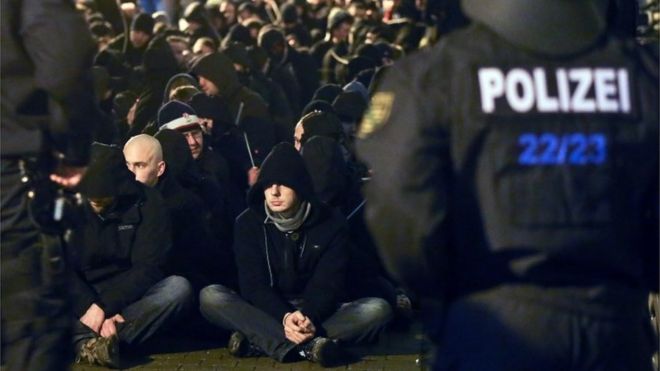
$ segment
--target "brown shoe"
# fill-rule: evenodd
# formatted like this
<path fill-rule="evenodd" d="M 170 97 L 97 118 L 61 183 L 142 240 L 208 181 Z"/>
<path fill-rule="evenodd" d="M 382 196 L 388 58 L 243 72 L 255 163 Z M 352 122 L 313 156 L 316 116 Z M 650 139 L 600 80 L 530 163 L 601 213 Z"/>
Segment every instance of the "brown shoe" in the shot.
<path fill-rule="evenodd" d="M 76 363 L 87 363 L 91 365 L 98 365 L 110 368 L 119 368 L 120 361 L 119 358 L 118 339 L 115 335 L 106 338 L 102 337 L 96 337 L 89 340 L 83 344 L 78 352 L 76 359 Z"/>

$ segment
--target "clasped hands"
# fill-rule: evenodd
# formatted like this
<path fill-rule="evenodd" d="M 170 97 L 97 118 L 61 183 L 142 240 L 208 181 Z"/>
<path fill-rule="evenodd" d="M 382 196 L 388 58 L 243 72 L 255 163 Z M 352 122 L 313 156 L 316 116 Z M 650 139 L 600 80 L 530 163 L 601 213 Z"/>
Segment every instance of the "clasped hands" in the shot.
<path fill-rule="evenodd" d="M 282 321 L 286 338 L 296 344 L 301 344 L 315 337 L 316 329 L 311 320 L 300 311 L 296 311 L 294 312 L 290 312 L 285 314 Z"/>

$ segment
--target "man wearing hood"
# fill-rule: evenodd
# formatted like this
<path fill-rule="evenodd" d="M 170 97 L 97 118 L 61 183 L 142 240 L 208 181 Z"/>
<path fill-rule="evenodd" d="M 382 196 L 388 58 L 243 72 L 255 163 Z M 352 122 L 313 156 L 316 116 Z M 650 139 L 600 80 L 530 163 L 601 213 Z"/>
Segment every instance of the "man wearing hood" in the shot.
<path fill-rule="evenodd" d="M 658 64 L 633 41 L 620 39 L 606 31 L 604 0 L 462 0 L 462 7 L 474 23 L 449 34 L 426 53 L 415 54 L 391 67 L 381 80 L 359 130 L 358 152 L 373 168 L 373 177 L 367 188 L 367 221 L 387 265 L 395 276 L 424 295 L 443 298 L 446 312 L 436 314 L 431 333 L 438 333 L 441 345 L 434 367 L 440 370 L 651 370 L 652 339 L 647 302 L 649 291 L 658 293 L 658 189 L 659 127 Z"/>
<path fill-rule="evenodd" d="M 198 77 L 200 86 L 205 93 L 210 96 L 219 96 L 227 102 L 231 116 L 241 129 L 246 132 L 251 145 L 252 155 L 255 159 L 255 165 L 259 165 L 263 159 L 268 153 L 274 144 L 287 138 L 277 138 L 277 131 L 268 111 L 267 105 L 259 95 L 242 85 L 230 59 L 222 53 L 212 53 L 199 59 L 192 69 L 192 73 Z"/>
<path fill-rule="evenodd" d="M 391 316 L 391 308 L 383 299 L 364 298 L 351 303 L 344 303 L 346 288 L 345 278 L 348 261 L 347 229 L 345 218 L 317 200 L 303 160 L 293 146 L 286 142 L 277 145 L 265 160 L 257 181 L 248 194 L 249 208 L 239 216 L 235 225 L 235 252 L 239 275 L 240 295 L 220 285 L 213 285 L 202 290 L 200 297 L 202 314 L 215 325 L 234 331 L 228 343 L 229 352 L 238 357 L 264 353 L 279 361 L 291 360 L 299 355 L 311 361 L 327 366 L 341 362 L 342 354 L 335 340 L 356 341 L 373 338 Z"/>
<path fill-rule="evenodd" d="M 188 310 L 192 302 L 192 292 L 189 281 L 179 276 L 165 277 L 163 268 L 171 248 L 171 224 L 161 197 L 156 190 L 146 187 L 135 181 L 126 166 L 124 158 L 119 148 L 95 143 L 92 147 L 92 154 L 88 172 L 80 185 L 80 191 L 90 200 L 84 211 L 85 224 L 71 235 L 67 259 L 73 270 L 73 310 L 78 321 L 74 329 L 74 342 L 77 352 L 77 362 L 113 367 L 119 367 L 118 341 L 130 346 L 139 345 L 152 336 L 159 329 L 175 320 Z"/>

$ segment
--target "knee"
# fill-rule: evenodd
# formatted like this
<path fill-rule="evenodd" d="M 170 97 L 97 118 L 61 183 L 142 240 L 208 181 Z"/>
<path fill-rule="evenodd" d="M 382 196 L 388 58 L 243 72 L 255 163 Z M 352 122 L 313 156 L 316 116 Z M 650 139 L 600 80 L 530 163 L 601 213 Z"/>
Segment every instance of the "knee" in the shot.
<path fill-rule="evenodd" d="M 360 300 L 362 301 L 361 305 L 363 316 L 369 319 L 369 322 L 379 325 L 384 325 L 392 319 L 393 315 L 393 310 L 390 304 L 386 300 L 379 298 L 365 298 Z"/>
<path fill-rule="evenodd" d="M 216 285 L 205 286 L 200 292 L 199 296 L 200 308 L 202 312 L 208 311 L 210 309 L 217 309 L 221 308 L 226 304 L 231 301 L 232 297 L 236 294 L 231 290 L 221 285 Z"/>
<path fill-rule="evenodd" d="M 191 302 L 193 297 L 193 290 L 192 286 L 189 281 L 185 278 L 180 276 L 168 276 L 164 281 L 163 290 L 167 295 L 170 302 L 174 304 L 185 304 Z"/>

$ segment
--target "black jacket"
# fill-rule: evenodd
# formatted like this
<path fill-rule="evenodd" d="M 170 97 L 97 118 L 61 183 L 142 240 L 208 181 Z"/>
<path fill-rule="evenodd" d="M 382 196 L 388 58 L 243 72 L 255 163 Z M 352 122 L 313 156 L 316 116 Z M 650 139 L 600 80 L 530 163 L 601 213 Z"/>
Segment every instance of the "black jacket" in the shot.
<path fill-rule="evenodd" d="M 367 221 L 386 258 L 387 266 L 409 283 L 438 294 L 442 283 L 449 283 L 455 296 L 504 284 L 524 283 L 555 287 L 623 287 L 629 290 L 658 289 L 658 84 L 657 63 L 642 64 L 644 53 L 635 46 L 605 35 L 587 49 L 555 60 L 517 48 L 478 22 L 445 38 L 428 52 L 411 56 L 387 73 L 372 99 L 372 105 L 361 125 L 359 152 L 373 168 L 373 177 L 367 188 Z M 523 107 L 511 87 L 493 95 L 494 83 L 513 74 L 539 89 Z M 557 101 L 563 73 L 573 74 L 571 83 L 561 105 L 542 106 Z M 419 282 L 426 267 L 449 276 L 443 281 Z M 594 81 L 592 74 L 617 75 L 617 84 Z M 601 96 L 609 88 L 620 104 L 606 106 Z M 619 305 L 624 301 L 609 294 L 608 303 Z M 589 91 L 577 89 L 576 75 Z M 654 271 L 645 282 L 645 264 Z M 586 151 L 573 143 L 585 141 Z"/>
<path fill-rule="evenodd" d="M 238 217 L 235 227 L 235 242 L 234 247 L 239 275 L 239 285 L 242 296 L 280 322 L 285 313 L 295 310 L 288 300 L 303 299 L 302 312 L 318 326 L 336 310 L 345 294 L 345 279 L 348 257 L 346 221 L 344 217 L 315 200 L 309 177 L 306 173 L 302 160 L 290 144 L 283 143 L 277 146 L 265 161 L 258 181 L 249 192 L 250 207 Z M 301 198 L 311 202 L 311 212 L 304 224 L 296 232 L 282 233 L 270 222 L 265 219 L 263 186 L 275 182 L 292 187 Z"/>
<path fill-rule="evenodd" d="M 128 305 L 138 300 L 151 287 L 165 277 L 162 268 L 165 263 L 172 244 L 170 219 L 161 196 L 156 190 L 148 188 L 136 182 L 136 192 L 121 196 L 110 210 L 99 215 L 95 214 L 88 205 L 85 211 L 85 225 L 80 230 L 76 230 L 72 236 L 69 252 L 69 259 L 74 270 L 73 291 L 74 312 L 78 317 L 82 316 L 92 303 L 99 305 L 105 312 L 108 317 L 120 312 Z"/>
<path fill-rule="evenodd" d="M 1 90 L 0 149 L 2 157 L 14 156 L 35 155 L 46 149 L 55 149 L 64 156 L 63 160 L 73 165 L 83 165 L 88 161 L 90 144 L 95 123 L 101 115 L 94 101 L 90 68 L 94 49 L 89 31 L 83 18 L 68 1 L 18 1 L 2 0 L 0 43 L 2 47 L 1 72 L 2 78 Z"/>
<path fill-rule="evenodd" d="M 211 81 L 218 87 L 220 96 L 226 100 L 231 116 L 235 122 L 242 104 L 241 116 L 239 122 L 239 127 L 246 132 L 250 142 L 252 154 L 255 159 L 255 163 L 259 165 L 274 145 L 278 142 L 276 125 L 272 121 L 267 105 L 260 96 L 242 85 L 230 59 L 222 53 L 213 53 L 199 59 L 191 70 L 195 75 L 204 77 Z"/>

